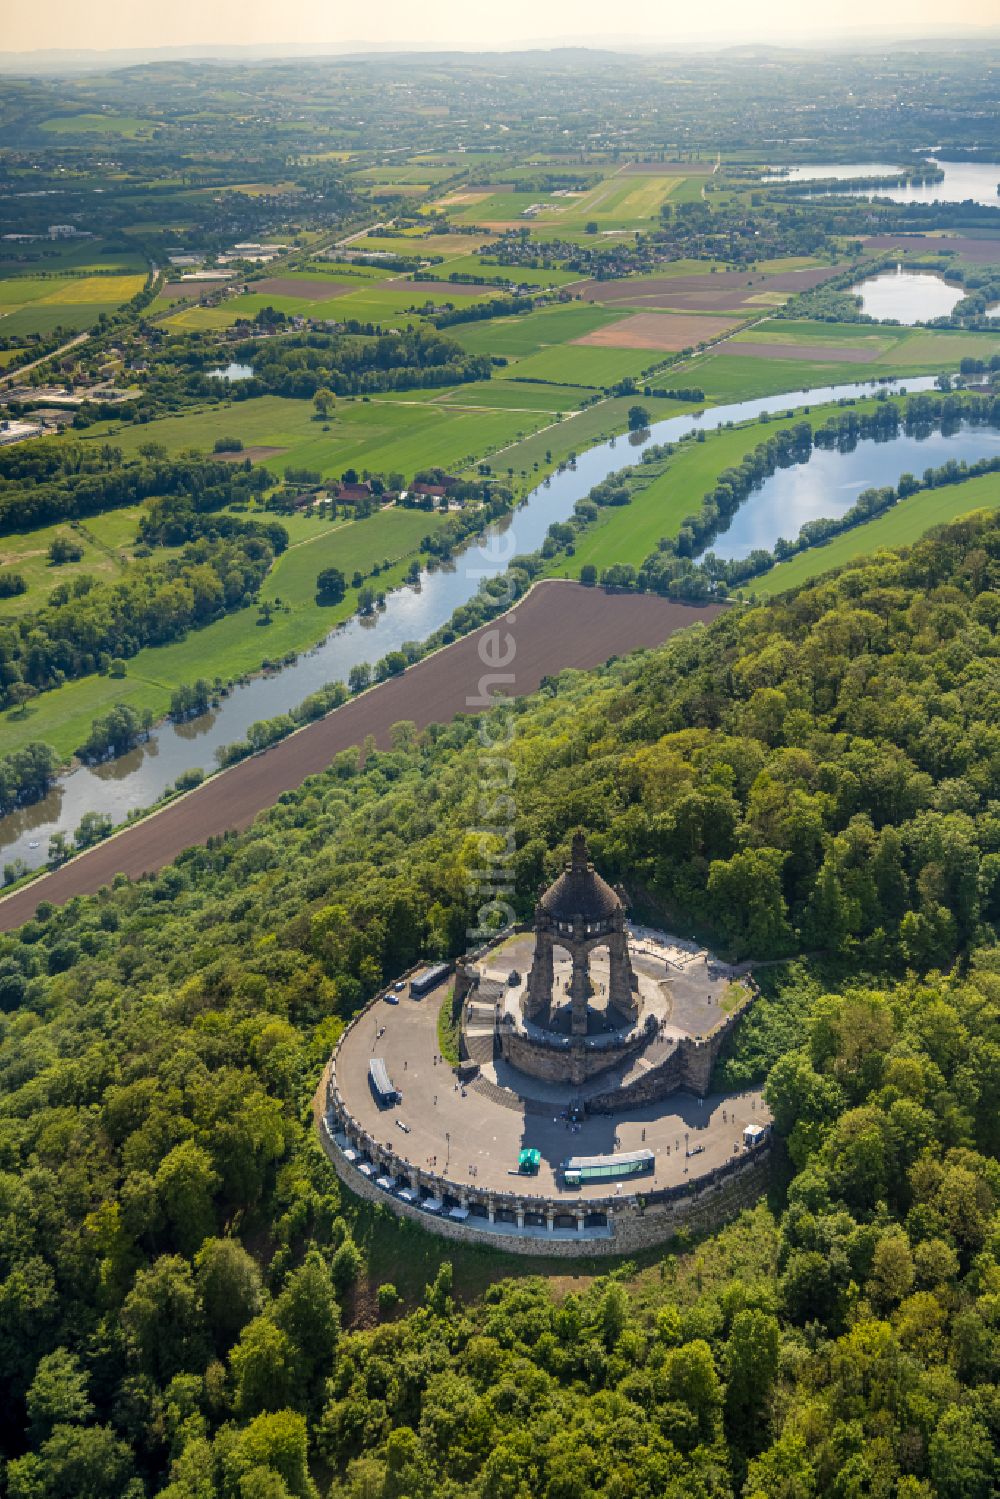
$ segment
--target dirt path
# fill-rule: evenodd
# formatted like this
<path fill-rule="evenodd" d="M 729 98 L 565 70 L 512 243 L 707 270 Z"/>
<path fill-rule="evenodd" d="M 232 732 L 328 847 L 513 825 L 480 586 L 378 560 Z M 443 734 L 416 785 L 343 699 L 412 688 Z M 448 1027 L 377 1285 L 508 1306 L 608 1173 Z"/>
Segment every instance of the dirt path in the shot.
<path fill-rule="evenodd" d="M 491 670 L 479 657 L 479 640 L 488 630 L 501 632 L 493 649 L 506 654 L 510 635 L 517 650 L 509 667 L 496 669 L 513 673 L 513 682 L 499 684 L 510 696 L 535 692 L 543 678 L 568 667 L 591 668 L 616 655 L 659 644 L 680 628 L 716 617 L 722 606 L 692 607 L 650 595 L 609 594 L 569 582 L 550 580 L 538 584 L 509 614 L 447 647 L 264 752 L 229 769 L 186 796 L 0 901 L 0 930 L 9 931 L 32 917 L 40 900 L 60 904 L 77 895 L 93 893 L 120 872 L 134 878 L 165 866 L 186 848 L 232 829 L 244 829 L 284 791 L 298 787 L 306 777 L 324 769 L 338 752 L 362 743 L 370 734 L 380 748 L 389 745 L 392 724 L 411 719 L 419 728 L 482 709 L 471 702 Z"/>

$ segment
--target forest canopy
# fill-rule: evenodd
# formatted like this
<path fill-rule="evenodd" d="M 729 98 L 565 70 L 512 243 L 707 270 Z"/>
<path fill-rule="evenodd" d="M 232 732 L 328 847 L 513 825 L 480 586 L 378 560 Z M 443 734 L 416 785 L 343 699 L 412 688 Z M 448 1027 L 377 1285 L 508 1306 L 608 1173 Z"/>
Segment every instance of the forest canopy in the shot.
<path fill-rule="evenodd" d="M 0 942 L 0 1335 L 7 1487 L 13 1499 L 165 1495 L 172 1499 L 476 1495 L 485 1498 L 898 1495 L 911 1499 L 987 1499 L 998 1483 L 997 1294 L 1000 1278 L 998 1079 L 1000 832 L 997 628 L 1000 623 L 1000 522 L 981 515 L 759 608 L 740 611 L 594 674 L 568 673 L 516 707 L 516 884 L 524 912 L 582 824 L 600 867 L 663 924 L 692 923 L 728 952 L 778 960 L 738 1061 L 766 1082 L 783 1164 L 772 1201 L 689 1255 L 681 1243 L 642 1276 L 625 1266 L 567 1295 L 535 1280 L 501 1281 L 467 1305 L 444 1263 L 418 1306 L 381 1294 L 377 1326 L 355 1321 L 370 1243 L 361 1206 L 341 1189 L 313 1130 L 309 1101 L 340 1025 L 382 984 L 420 957 L 459 954 L 473 913 L 470 874 L 480 863 L 476 724 L 465 719 L 420 735 L 400 724 L 391 751 L 343 755 L 241 835 L 192 850 L 156 877 L 51 908 Z"/>

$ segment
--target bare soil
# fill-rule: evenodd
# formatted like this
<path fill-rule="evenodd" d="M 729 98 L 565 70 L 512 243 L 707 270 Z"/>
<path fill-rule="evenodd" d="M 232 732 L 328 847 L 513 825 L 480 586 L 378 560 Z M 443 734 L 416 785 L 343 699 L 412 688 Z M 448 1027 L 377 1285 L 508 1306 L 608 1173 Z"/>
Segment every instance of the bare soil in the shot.
<path fill-rule="evenodd" d="M 174 803 L 0 901 L 0 930 L 8 931 L 32 918 L 40 901 L 62 904 L 74 896 L 93 893 L 121 872 L 134 879 L 164 867 L 188 847 L 204 843 L 208 837 L 245 828 L 284 791 L 299 787 L 307 776 L 323 771 L 339 751 L 361 745 L 370 734 L 378 747 L 389 747 L 391 726 L 406 719 L 420 728 L 483 709 L 473 699 L 492 687 L 512 696 L 535 692 L 544 678 L 569 667 L 592 668 L 614 656 L 660 644 L 675 632 L 697 622 L 708 623 L 721 612 L 722 605 L 690 606 L 651 595 L 615 594 L 569 582 L 551 580 L 539 584 L 504 617 L 459 640 L 262 753 L 235 766 Z M 482 663 L 479 640 L 489 632 L 500 632 L 491 649 L 507 655 L 513 642 L 516 653 L 507 669 L 514 680 L 489 683 L 498 673 Z"/>
<path fill-rule="evenodd" d="M 770 275 L 745 271 L 671 277 L 642 277 L 608 281 L 588 281 L 577 289 L 584 300 L 601 304 L 697 311 L 759 311 L 759 304 L 754 301 L 764 293 L 785 293 L 789 295 L 808 290 L 839 274 L 837 267 L 813 267 L 797 271 L 788 271 Z"/>
<path fill-rule="evenodd" d="M 645 177 L 668 176 L 682 176 L 711 175 L 714 171 L 714 164 L 709 162 L 640 162 L 629 163 L 619 170 L 617 176 L 640 176 Z"/>
<path fill-rule="evenodd" d="M 879 347 L 872 347 L 812 344 L 788 344 L 765 342 L 756 343 L 750 340 L 730 341 L 725 350 L 727 356 L 772 360 L 799 360 L 809 362 L 846 363 L 869 363 L 876 359 L 881 351 Z"/>
<path fill-rule="evenodd" d="M 412 292 L 417 300 L 442 298 L 447 299 L 482 296 L 485 291 L 497 289 L 495 285 L 488 285 L 432 280 L 415 281 L 404 277 L 383 280 L 377 284 L 379 289 Z"/>
<path fill-rule="evenodd" d="M 248 283 L 248 290 L 255 294 L 296 297 L 308 300 L 320 301 L 348 294 L 349 292 L 358 290 L 358 286 L 347 284 L 332 279 L 301 280 L 289 277 L 271 277 Z"/>
<path fill-rule="evenodd" d="M 229 283 L 214 279 L 199 281 L 178 281 L 165 283 L 161 295 L 165 298 L 172 300 L 196 300 L 206 293 L 229 289 Z"/>
<path fill-rule="evenodd" d="M 919 254 L 939 254 L 950 251 L 963 260 L 979 264 L 1000 263 L 1000 238 L 941 237 L 900 234 L 868 237 L 865 242 L 865 248 L 878 251 L 894 249 Z"/>
<path fill-rule="evenodd" d="M 240 451 L 213 453 L 213 458 L 224 461 L 241 462 L 247 458 L 255 462 L 263 461 L 275 456 L 284 454 L 289 450 L 285 447 L 260 445 L 244 446 Z"/>
<path fill-rule="evenodd" d="M 721 338 L 737 324 L 732 318 L 707 315 L 639 313 L 618 322 L 595 330 L 571 342 L 579 345 L 657 350 L 675 352 L 696 344 Z"/>

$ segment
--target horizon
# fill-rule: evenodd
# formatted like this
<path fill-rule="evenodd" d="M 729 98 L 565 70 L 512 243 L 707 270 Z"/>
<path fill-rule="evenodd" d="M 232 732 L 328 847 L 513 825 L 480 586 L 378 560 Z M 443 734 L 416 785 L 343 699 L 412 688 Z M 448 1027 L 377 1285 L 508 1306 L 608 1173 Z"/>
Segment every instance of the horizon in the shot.
<path fill-rule="evenodd" d="M 946 23 L 928 0 L 908 8 L 893 0 L 873 23 L 862 0 L 847 0 L 836 23 L 826 15 L 809 22 L 790 0 L 771 0 L 750 18 L 736 0 L 718 0 L 707 10 L 675 17 L 665 26 L 661 9 L 649 0 L 641 0 L 631 9 L 629 29 L 608 30 L 606 11 L 593 0 L 556 0 L 540 14 L 522 0 L 505 7 L 503 15 L 471 13 L 456 0 L 433 0 L 421 10 L 419 28 L 415 28 L 411 9 L 394 0 L 381 7 L 378 34 L 358 36 L 354 13 L 331 13 L 313 0 L 289 0 L 277 22 L 272 7 L 221 0 L 208 7 L 181 0 L 167 13 L 151 17 L 108 0 L 82 10 L 64 0 L 40 0 L 39 6 L 9 16 L 0 58 L 78 57 L 82 59 L 139 53 L 161 56 L 186 52 L 203 55 L 326 56 L 444 53 L 460 56 L 529 51 L 584 50 L 658 54 L 679 51 L 723 52 L 747 46 L 796 50 L 863 47 L 907 41 L 915 47 L 950 41 L 966 45 L 1000 38 L 1000 24 L 990 0 L 958 0 Z M 40 37 L 60 37 L 58 46 L 40 44 Z"/>

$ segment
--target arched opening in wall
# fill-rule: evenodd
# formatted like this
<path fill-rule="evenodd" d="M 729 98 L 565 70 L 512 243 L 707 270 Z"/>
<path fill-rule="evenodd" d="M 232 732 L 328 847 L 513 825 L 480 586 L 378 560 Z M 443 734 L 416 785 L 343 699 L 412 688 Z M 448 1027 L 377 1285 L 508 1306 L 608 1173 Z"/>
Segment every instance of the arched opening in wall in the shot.
<path fill-rule="evenodd" d="M 628 1029 L 628 1023 L 620 1013 L 610 1006 L 611 972 L 611 956 L 604 936 L 596 938 L 595 945 L 590 945 L 592 938 L 588 936 L 588 949 L 586 955 L 588 988 L 586 1004 L 587 1034 L 593 1037 L 610 1036 Z M 570 1036 L 573 1031 L 573 1008 L 572 1001 L 573 959 L 571 946 L 565 946 L 556 934 L 552 944 L 553 976 L 550 1007 L 536 1016 L 537 1024 L 559 1036 Z"/>
<path fill-rule="evenodd" d="M 585 1227 L 590 1228 L 607 1227 L 607 1213 L 598 1211 L 587 1213 L 585 1220 Z"/>
<path fill-rule="evenodd" d="M 495 1213 L 495 1221 L 505 1223 L 516 1223 L 516 1215 L 511 1209 L 505 1208 L 498 1208 Z"/>
<path fill-rule="evenodd" d="M 543 1213 L 535 1211 L 527 1211 L 524 1217 L 525 1225 L 533 1227 L 545 1227 L 547 1222 L 546 1215 Z"/>
<path fill-rule="evenodd" d="M 470 1217 L 474 1217 L 484 1219 L 488 1217 L 488 1211 L 486 1205 L 481 1203 L 473 1202 L 469 1204 L 469 1211 Z"/>
<path fill-rule="evenodd" d="M 554 1227 L 561 1229 L 576 1229 L 577 1225 L 576 1215 L 568 1213 L 557 1213 L 554 1218 Z"/>

